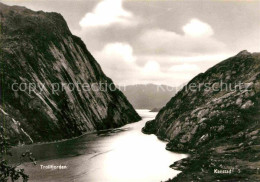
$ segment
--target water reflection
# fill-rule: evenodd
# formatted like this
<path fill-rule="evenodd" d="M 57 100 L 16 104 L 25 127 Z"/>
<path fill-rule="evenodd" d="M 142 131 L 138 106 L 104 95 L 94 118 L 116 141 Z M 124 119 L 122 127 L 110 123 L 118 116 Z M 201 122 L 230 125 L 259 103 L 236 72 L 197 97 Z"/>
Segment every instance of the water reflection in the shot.
<path fill-rule="evenodd" d="M 145 122 L 154 118 L 157 113 L 151 113 L 147 110 L 138 110 L 138 113 L 144 118 L 140 122 L 127 125 L 119 129 L 109 130 L 87 135 L 76 139 L 58 143 L 31 146 L 27 146 L 14 150 L 15 155 L 26 149 L 31 149 L 34 154 L 41 161 L 38 161 L 38 165 L 35 167 L 28 163 L 23 166 L 28 174 L 29 173 L 31 181 L 64 181 L 87 182 L 156 182 L 170 178 L 171 178 L 180 172 L 169 168 L 169 165 L 175 161 L 186 157 L 186 155 L 173 153 L 165 150 L 165 142 L 159 141 L 155 135 L 145 135 L 141 132 L 141 128 L 144 126 Z M 68 165 L 68 170 L 44 170 L 40 169 L 40 165 Z"/>

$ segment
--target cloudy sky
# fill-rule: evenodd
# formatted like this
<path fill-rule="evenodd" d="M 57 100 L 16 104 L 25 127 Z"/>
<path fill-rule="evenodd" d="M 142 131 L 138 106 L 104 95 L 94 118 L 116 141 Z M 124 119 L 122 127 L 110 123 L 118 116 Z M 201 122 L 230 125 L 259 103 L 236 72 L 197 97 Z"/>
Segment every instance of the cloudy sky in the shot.
<path fill-rule="evenodd" d="M 116 0 L 18 0 L 12 1 L 8 0 L 4 0 L 3 2 L 10 5 L 22 5 L 34 10 L 54 11 L 62 14 L 66 20 L 72 32 L 82 38 L 90 51 L 100 64 L 106 74 L 114 80 L 114 82 L 121 85 L 126 84 L 149 83 L 164 84 L 176 86 L 188 81 L 199 73 L 203 72 L 220 61 L 236 54 L 240 51 L 246 49 L 251 52 L 260 52 L 260 1 L 224 0 L 221 1 L 215 0 Z"/>

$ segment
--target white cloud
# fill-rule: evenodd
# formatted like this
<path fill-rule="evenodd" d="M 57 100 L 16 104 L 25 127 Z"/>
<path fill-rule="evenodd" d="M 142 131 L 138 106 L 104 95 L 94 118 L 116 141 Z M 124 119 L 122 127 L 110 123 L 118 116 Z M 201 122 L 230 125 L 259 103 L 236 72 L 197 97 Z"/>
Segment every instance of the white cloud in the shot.
<path fill-rule="evenodd" d="M 188 36 L 195 37 L 208 36 L 212 36 L 214 34 L 213 30 L 209 24 L 208 26 L 208 24 L 201 21 L 197 19 L 191 19 L 189 23 L 184 26 L 183 25 L 183 30 L 186 35 Z"/>
<path fill-rule="evenodd" d="M 169 71 L 178 72 L 188 72 L 195 71 L 195 72 L 200 70 L 199 66 L 194 64 L 181 64 L 179 65 L 175 65 L 169 68 Z"/>
<path fill-rule="evenodd" d="M 127 25 L 131 24 L 131 20 L 132 14 L 131 12 L 125 10 L 122 6 L 122 1 L 124 0 L 104 0 L 99 3 L 91 13 L 87 13 L 81 20 L 79 23 L 81 27 L 86 27 L 103 26 L 107 26 L 111 24 L 117 23 Z"/>
<path fill-rule="evenodd" d="M 143 73 L 146 74 L 151 74 L 158 73 L 160 70 L 160 66 L 158 62 L 154 61 L 148 61 L 145 65 L 143 69 Z"/>
<path fill-rule="evenodd" d="M 125 43 L 118 42 L 114 43 L 110 43 L 104 46 L 102 50 L 99 52 L 94 53 L 94 54 L 101 66 L 106 75 L 113 79 L 115 83 L 120 85 L 131 84 L 144 84 L 151 83 L 162 84 L 166 84 L 176 86 L 188 81 L 199 71 L 197 70 L 192 70 L 192 64 L 185 64 L 184 65 L 179 64 L 179 67 L 186 69 L 182 71 L 177 72 L 170 69 L 162 69 L 160 62 L 160 57 L 139 57 L 134 54 L 132 46 Z M 145 64 L 141 66 L 137 64 L 140 58 L 145 60 Z M 189 70 L 189 72 L 186 71 Z"/>
<path fill-rule="evenodd" d="M 226 48 L 225 44 L 217 40 L 212 36 L 214 32 L 209 25 L 198 20 L 191 20 L 189 23 L 183 26 L 184 34 L 179 34 L 175 32 L 161 29 L 154 29 L 143 32 L 138 39 L 136 44 L 140 47 L 135 47 L 134 52 L 131 45 L 122 42 L 110 43 L 104 46 L 102 50 L 96 54 L 99 62 L 105 73 L 115 81 L 115 83 L 122 85 L 127 84 L 149 83 L 166 84 L 174 86 L 177 86 L 188 81 L 201 72 L 203 72 L 223 59 L 228 57 L 227 54 L 222 54 L 225 52 Z"/>
<path fill-rule="evenodd" d="M 233 54 L 204 54 L 206 55 L 198 56 L 182 56 L 162 55 L 151 55 L 137 56 L 137 62 L 142 65 L 143 65 L 147 64 L 145 60 L 155 60 L 160 64 L 160 68 L 161 72 L 173 74 L 173 73 L 180 74 L 185 73 L 183 74 L 188 74 L 188 72 L 191 76 L 195 76 L 198 74 L 202 72 L 204 72 L 209 68 L 215 65 L 221 61 L 233 56 Z"/>
<path fill-rule="evenodd" d="M 129 44 L 121 43 L 110 43 L 105 46 L 103 50 L 104 55 L 106 55 L 108 57 L 119 58 L 123 60 L 121 61 L 128 62 L 133 62 L 137 59 L 133 56 L 133 49 Z"/>
<path fill-rule="evenodd" d="M 147 30 L 141 34 L 138 41 L 137 50 L 139 50 L 140 54 L 167 55 L 190 56 L 195 56 L 216 53 L 222 52 L 226 50 L 225 44 L 217 40 L 212 36 L 214 32 L 211 27 L 207 24 L 201 21 L 196 19 L 192 19 L 189 23 L 183 26 L 184 34 L 179 34 L 175 32 L 161 29 L 155 29 Z"/>
<path fill-rule="evenodd" d="M 204 62 L 207 63 L 216 64 L 216 63 L 225 59 L 232 56 L 232 54 L 203 54 L 205 55 L 193 56 L 188 57 L 176 56 L 170 56 L 169 59 L 170 62 L 189 63 L 200 63 Z"/>
<path fill-rule="evenodd" d="M 115 42 L 117 43 L 110 43 L 104 46 L 102 50 L 98 52 L 94 53 L 94 54 L 102 68 L 105 73 L 106 74 L 113 79 L 116 83 L 120 83 L 129 79 L 131 79 L 132 75 L 136 75 L 136 73 L 141 72 L 140 68 L 136 65 L 136 58 L 133 54 L 133 49 L 130 44 Z"/>

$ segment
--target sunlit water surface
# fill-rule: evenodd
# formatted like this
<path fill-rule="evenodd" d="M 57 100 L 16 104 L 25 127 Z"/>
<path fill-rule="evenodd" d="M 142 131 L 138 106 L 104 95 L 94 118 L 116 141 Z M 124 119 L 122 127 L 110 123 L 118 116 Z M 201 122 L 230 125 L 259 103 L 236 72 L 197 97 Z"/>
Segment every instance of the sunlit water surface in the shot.
<path fill-rule="evenodd" d="M 146 135 L 141 132 L 141 129 L 147 121 L 153 119 L 157 113 L 152 113 L 147 110 L 137 110 L 139 114 L 143 119 L 139 122 L 127 125 L 118 129 L 111 130 L 104 132 L 85 135 L 75 139 L 62 142 L 27 146 L 15 148 L 13 152 L 16 157 L 23 151 L 30 149 L 38 160 L 36 167 L 30 163 L 26 163 L 22 166 L 30 177 L 30 181 L 36 182 L 41 181 L 53 181 L 64 182 L 68 181 L 83 182 L 159 182 L 174 177 L 180 172 L 169 168 L 172 163 L 185 157 L 185 154 L 179 154 L 167 151 L 165 148 L 166 143 L 157 139 L 157 137 L 153 135 Z M 60 165 L 67 166 L 68 169 L 59 170 L 41 169 L 41 165 Z"/>

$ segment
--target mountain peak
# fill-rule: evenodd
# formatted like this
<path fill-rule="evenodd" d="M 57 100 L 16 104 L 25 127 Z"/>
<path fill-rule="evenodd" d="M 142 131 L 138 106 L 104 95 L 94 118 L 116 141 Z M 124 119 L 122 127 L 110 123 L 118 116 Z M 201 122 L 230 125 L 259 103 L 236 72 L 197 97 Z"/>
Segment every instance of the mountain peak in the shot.
<path fill-rule="evenodd" d="M 250 53 L 246 49 L 235 56 L 227 59 L 213 67 L 203 74 L 197 76 L 193 79 L 166 104 L 159 112 L 155 119 L 146 123 L 142 131 L 148 134 L 155 134 L 161 139 L 170 141 L 166 147 L 169 150 L 177 152 L 186 152 L 191 153 L 190 157 L 171 166 L 174 169 L 182 170 L 182 176 L 169 181 L 181 181 L 178 179 L 188 179 L 186 181 L 198 181 L 214 181 L 220 177 L 213 173 L 214 169 L 220 168 L 231 164 L 239 169 L 246 171 L 254 168 L 257 169 L 257 164 L 252 165 L 248 162 L 253 151 L 255 156 L 260 156 L 260 152 L 259 148 L 255 149 L 260 137 L 259 127 L 260 91 L 260 56 L 256 53 Z M 254 179 L 246 172 L 241 172 L 241 178 L 246 178 L 250 181 L 260 181 Z M 192 167 L 199 166 L 197 171 Z M 230 175 L 227 180 L 231 180 Z M 229 156 L 224 159 L 223 156 Z M 195 89 L 190 86 L 195 86 Z M 240 178 L 236 176 L 236 179 Z"/>
<path fill-rule="evenodd" d="M 242 50 L 244 51 L 240 51 L 237 55 L 238 56 L 244 56 L 251 55 L 251 53 L 246 50 Z"/>

